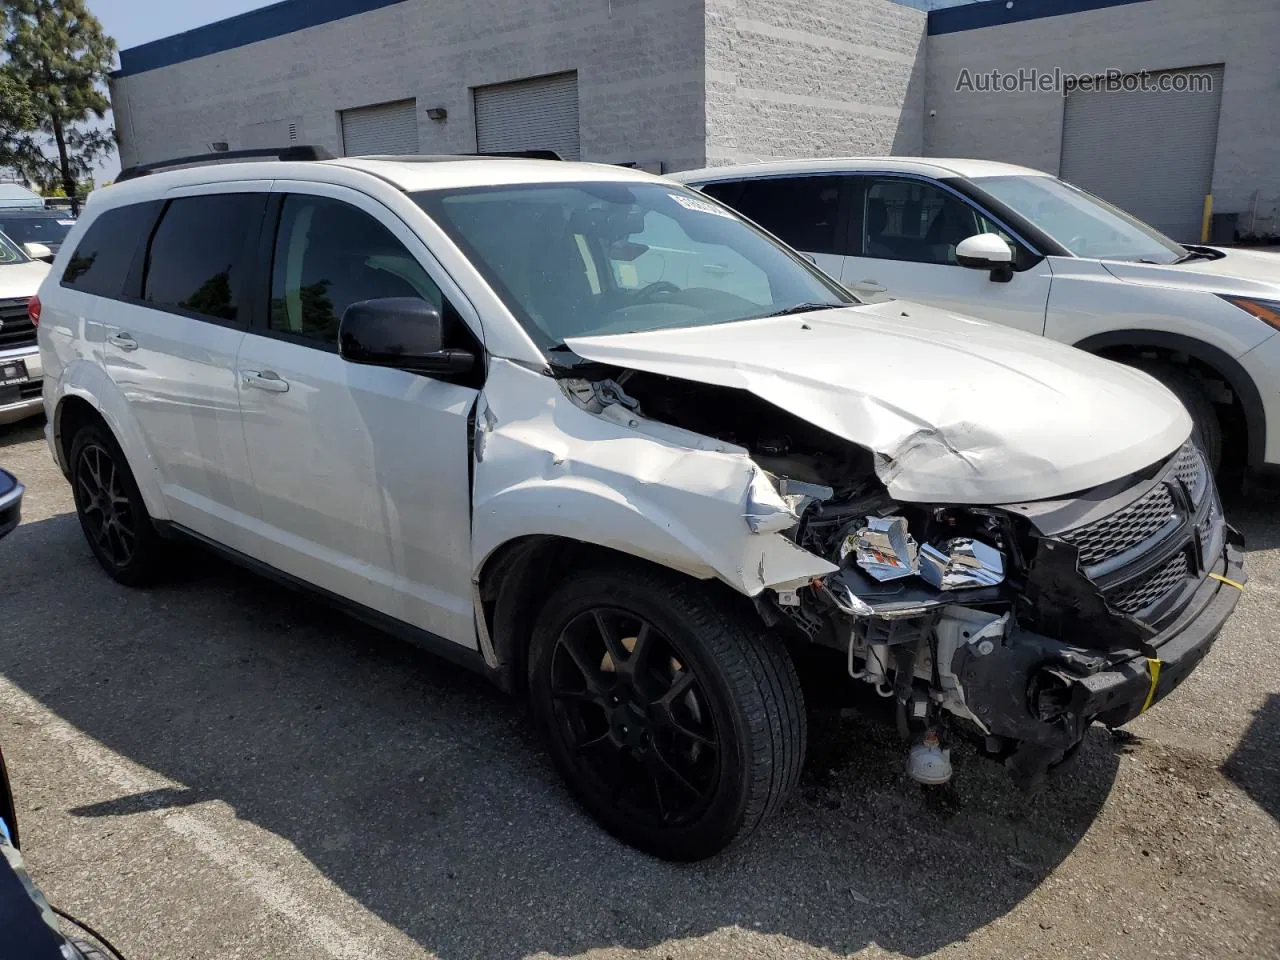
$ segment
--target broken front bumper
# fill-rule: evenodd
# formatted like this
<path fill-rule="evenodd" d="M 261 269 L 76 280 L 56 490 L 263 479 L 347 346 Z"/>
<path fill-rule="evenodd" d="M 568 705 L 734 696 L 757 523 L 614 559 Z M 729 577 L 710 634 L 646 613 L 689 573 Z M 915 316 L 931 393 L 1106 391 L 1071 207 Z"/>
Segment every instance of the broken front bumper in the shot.
<path fill-rule="evenodd" d="M 1014 628 L 1001 648 L 986 655 L 969 643 L 957 652 L 953 668 L 964 686 L 966 705 L 988 733 L 988 750 L 1003 759 L 1014 779 L 1032 788 L 1079 743 L 1094 720 L 1113 728 L 1132 720 L 1174 690 L 1206 656 L 1239 599 L 1245 579 L 1242 538 L 1228 527 L 1222 555 L 1175 621 L 1146 642 L 1141 651 L 1122 660 Z"/>

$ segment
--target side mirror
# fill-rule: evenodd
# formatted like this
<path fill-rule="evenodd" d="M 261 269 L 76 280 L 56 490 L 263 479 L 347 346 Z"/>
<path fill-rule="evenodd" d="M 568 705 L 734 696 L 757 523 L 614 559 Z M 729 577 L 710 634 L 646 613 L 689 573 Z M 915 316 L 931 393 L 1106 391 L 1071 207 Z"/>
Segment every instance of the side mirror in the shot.
<path fill-rule="evenodd" d="M 339 328 L 339 354 L 349 362 L 388 367 L 429 374 L 459 374 L 474 369 L 477 357 L 469 350 L 443 347 L 444 325 L 440 309 L 420 298 L 384 298 L 353 303 L 344 311 Z"/>
<path fill-rule="evenodd" d="M 997 282 L 1007 282 L 1012 279 L 1014 252 L 1008 243 L 998 235 L 990 233 L 971 236 L 963 240 L 957 245 L 955 253 L 957 264 L 963 267 L 990 271 L 990 280 Z"/>
<path fill-rule="evenodd" d="M 37 242 L 27 242 L 23 244 L 23 248 L 27 255 L 33 259 L 51 262 L 54 258 L 54 253 L 47 245 Z"/>

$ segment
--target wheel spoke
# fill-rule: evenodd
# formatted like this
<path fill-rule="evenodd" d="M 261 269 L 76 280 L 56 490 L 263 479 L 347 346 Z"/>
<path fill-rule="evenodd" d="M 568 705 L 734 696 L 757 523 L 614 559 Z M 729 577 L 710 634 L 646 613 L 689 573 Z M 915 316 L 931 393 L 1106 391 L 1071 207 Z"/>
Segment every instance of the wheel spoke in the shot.
<path fill-rule="evenodd" d="M 656 745 L 648 751 L 645 757 L 647 767 L 651 773 L 658 777 L 665 777 L 671 782 L 676 784 L 686 791 L 699 798 L 703 796 L 704 792 L 694 784 L 669 761 Z"/>
<path fill-rule="evenodd" d="M 583 652 L 568 638 L 562 635 L 559 646 L 567 653 L 584 680 L 587 690 L 598 698 L 602 698 L 602 690 L 598 673 L 598 666 L 591 663 Z"/>
<path fill-rule="evenodd" d="M 695 681 L 694 675 L 686 669 L 682 669 L 676 675 L 667 691 L 656 701 L 669 709 L 671 705 L 681 699 L 692 687 Z"/>
<path fill-rule="evenodd" d="M 603 701 L 599 693 L 589 688 L 584 690 L 576 690 L 560 687 L 556 687 L 551 690 L 551 698 L 563 701 L 582 703 L 590 703 L 603 706 Z"/>
<path fill-rule="evenodd" d="M 606 748 L 612 748 L 612 744 L 609 738 L 608 730 L 606 732 L 586 740 L 582 741 L 575 745 L 573 752 L 575 756 L 580 757 L 589 754 L 602 751 Z"/>
<path fill-rule="evenodd" d="M 637 678 L 644 676 L 648 668 L 656 644 L 653 638 L 653 631 L 649 623 L 643 621 L 635 639 L 634 644 L 627 660 L 628 667 L 632 675 Z"/>
<path fill-rule="evenodd" d="M 90 447 L 84 454 L 82 458 L 86 469 L 89 471 L 97 492 L 102 491 L 102 482 L 100 474 L 100 467 L 97 462 L 98 456 L 98 452 L 96 447 Z"/>
<path fill-rule="evenodd" d="M 677 734 L 701 746 L 711 749 L 717 749 L 717 742 L 713 739 L 702 733 L 691 728 L 672 715 L 667 716 L 671 729 Z"/>
<path fill-rule="evenodd" d="M 594 610 L 593 617 L 603 642 L 616 670 L 620 670 L 628 658 L 628 653 L 617 632 L 602 611 Z"/>

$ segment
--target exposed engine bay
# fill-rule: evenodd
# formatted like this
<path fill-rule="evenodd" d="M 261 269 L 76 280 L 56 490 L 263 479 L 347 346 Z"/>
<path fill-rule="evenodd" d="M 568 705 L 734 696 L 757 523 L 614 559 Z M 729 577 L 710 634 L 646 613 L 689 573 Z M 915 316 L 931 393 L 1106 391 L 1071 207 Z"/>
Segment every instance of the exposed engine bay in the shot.
<path fill-rule="evenodd" d="M 1223 520 L 1207 464 L 1190 442 L 1162 462 L 1105 486 L 1054 501 L 984 506 L 895 502 L 878 475 L 884 459 L 746 391 L 648 373 L 592 366 L 586 379 L 580 366 L 561 381 L 574 402 L 597 410 L 620 404 L 633 417 L 653 420 L 743 448 L 792 510 L 785 524 L 772 527 L 800 548 L 837 566 L 839 571 L 787 589 L 766 590 L 755 602 L 766 622 L 802 643 L 821 645 L 844 654 L 849 676 L 895 704 L 900 732 L 911 741 L 907 772 L 921 783 L 940 784 L 951 778 L 949 743 L 962 736 L 1005 765 L 1018 784 L 1031 789 L 1076 749 L 1094 719 L 1114 726 L 1126 722 L 1156 699 L 1159 653 L 1152 645 L 1162 631 L 1207 595 L 1202 586 L 1237 542 Z M 757 522 L 748 501 L 747 521 Z"/>

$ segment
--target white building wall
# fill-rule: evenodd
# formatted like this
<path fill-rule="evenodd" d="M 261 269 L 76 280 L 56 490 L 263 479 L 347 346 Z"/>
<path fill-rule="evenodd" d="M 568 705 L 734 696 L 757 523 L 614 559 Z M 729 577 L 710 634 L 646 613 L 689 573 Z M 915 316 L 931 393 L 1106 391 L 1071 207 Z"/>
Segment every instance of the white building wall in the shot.
<path fill-rule="evenodd" d="M 1215 211 L 1247 213 L 1255 190 L 1273 198 L 1280 190 L 1280 72 L 1280 3 L 1275 0 L 1151 0 L 928 37 L 925 98 L 930 114 L 924 121 L 926 154 L 996 159 L 1059 173 L 1064 97 L 1054 92 L 997 93 L 957 92 L 960 70 L 1017 72 L 1020 68 L 1051 71 L 1056 67 L 1079 74 L 1116 70 L 1129 73 L 1224 63 L 1225 70 L 1213 180 Z"/>
<path fill-rule="evenodd" d="M 925 80 L 925 13 L 884 0 L 706 0 L 706 81 L 707 159 L 709 164 L 814 156 L 917 154 L 921 152 Z"/>
<path fill-rule="evenodd" d="M 112 83 L 113 106 L 121 140 L 121 166 L 208 151 L 209 141 L 227 141 L 235 150 L 253 125 L 284 119 L 298 124 L 298 142 L 318 144 L 341 154 L 339 110 L 415 97 L 422 153 L 470 152 L 476 148 L 471 87 L 572 70 L 578 71 L 582 158 L 599 161 L 665 162 L 671 169 L 699 166 L 704 162 L 703 17 L 700 3 L 683 0 L 407 0 L 393 5 L 184 62 L 115 79 Z M 429 120 L 425 110 L 441 105 L 448 110 L 445 122 Z"/>

